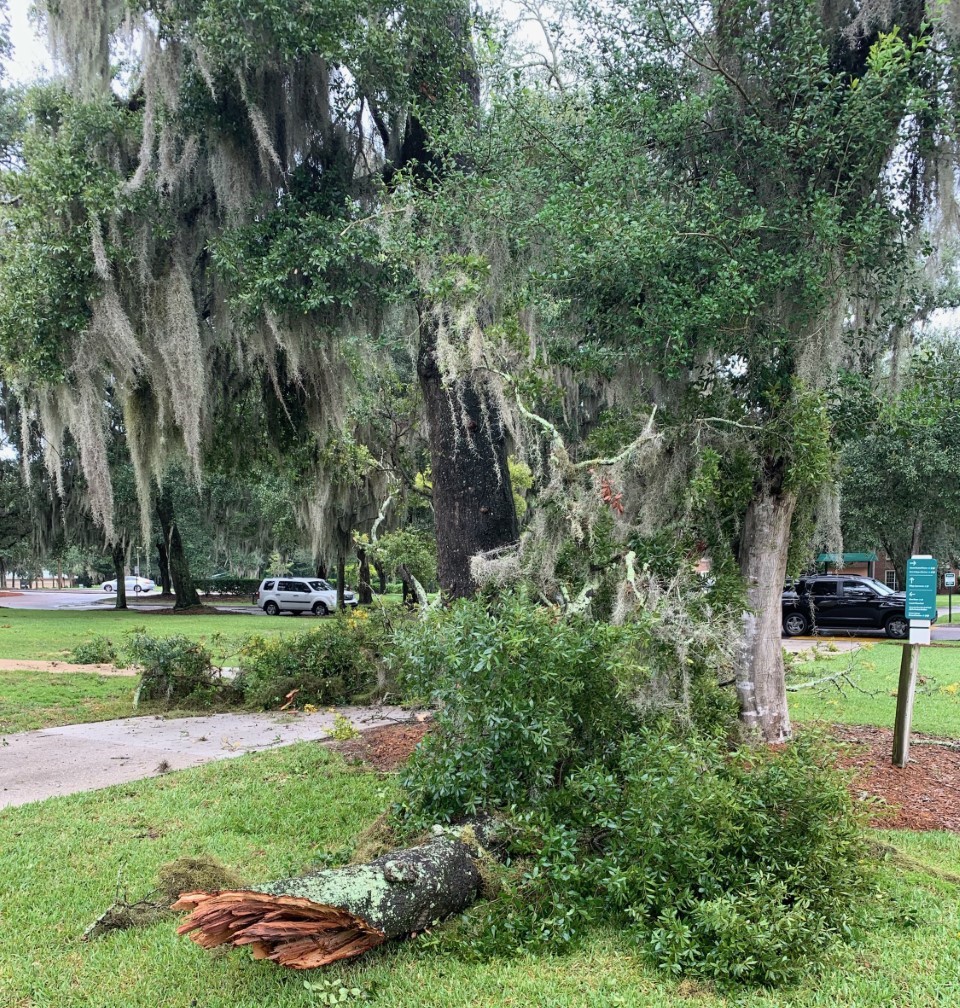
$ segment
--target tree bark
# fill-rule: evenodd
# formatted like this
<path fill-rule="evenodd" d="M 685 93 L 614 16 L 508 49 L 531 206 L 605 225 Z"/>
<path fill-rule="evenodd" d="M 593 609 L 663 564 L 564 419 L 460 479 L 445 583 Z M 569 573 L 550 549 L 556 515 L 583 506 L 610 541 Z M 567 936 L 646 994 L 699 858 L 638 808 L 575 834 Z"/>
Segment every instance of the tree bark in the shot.
<path fill-rule="evenodd" d="M 125 569 L 126 551 L 123 543 L 119 541 L 112 545 L 112 556 L 116 581 L 116 587 L 115 610 L 127 610 L 125 579 Z"/>
<path fill-rule="evenodd" d="M 385 569 L 382 564 L 376 560 L 372 560 L 373 566 L 378 578 L 379 588 L 379 594 L 384 595 L 387 590 L 387 578 Z"/>
<path fill-rule="evenodd" d="M 919 516 L 914 522 L 911 540 L 911 546 L 910 555 L 913 556 L 921 553 L 923 521 Z M 904 578 L 904 585 L 907 583 Z"/>
<path fill-rule="evenodd" d="M 158 563 L 161 592 L 164 596 L 171 594 L 172 585 L 170 578 L 169 564 L 168 555 L 165 542 L 162 540 L 157 542 Z"/>
<path fill-rule="evenodd" d="M 482 383 L 471 375 L 446 386 L 437 361 L 437 332 L 435 323 L 421 314 L 420 343 L 417 366 L 425 404 L 431 458 L 439 583 L 446 598 L 470 597 L 476 589 L 470 573 L 470 559 L 474 555 L 515 541 L 519 533 L 508 471 L 506 436 L 500 411 Z"/>
<path fill-rule="evenodd" d="M 176 597 L 173 609 L 177 610 L 199 606 L 200 600 L 193 583 L 188 561 L 184 552 L 181 538 L 175 518 L 173 502 L 169 486 L 164 486 L 157 496 L 156 508 L 167 549 L 169 574 Z"/>
<path fill-rule="evenodd" d="M 326 870 L 248 890 L 184 893 L 172 908 L 192 911 L 178 931 L 206 949 L 223 945 L 250 946 L 254 958 L 265 959 L 295 969 L 308 969 L 360 955 L 386 941 L 424 930 L 436 921 L 462 911 L 475 899 L 481 879 L 476 865 L 477 849 L 462 839 L 443 834 L 422 845 L 385 854 L 367 864 Z"/>
<path fill-rule="evenodd" d="M 316 577 L 322 579 L 326 580 L 328 575 L 328 570 L 326 561 L 318 558 L 316 561 Z"/>
<path fill-rule="evenodd" d="M 744 614 L 744 641 L 742 658 L 736 684 L 742 720 L 749 731 L 760 734 L 765 742 L 780 742 L 791 738 L 791 726 L 788 708 L 781 636 L 782 612 L 782 596 L 786 574 L 791 522 L 797 497 L 767 479 L 747 509 L 740 549 L 740 567 L 746 582 L 748 607 Z"/>
<path fill-rule="evenodd" d="M 343 551 L 339 551 L 337 557 L 337 575 L 336 596 L 337 608 L 338 612 L 344 612 L 345 580 L 345 555 Z"/>
<path fill-rule="evenodd" d="M 361 605 L 371 605 L 373 600 L 373 595 L 371 581 L 370 563 L 368 554 L 366 549 L 362 546 L 357 548 L 358 568 L 358 600 Z"/>

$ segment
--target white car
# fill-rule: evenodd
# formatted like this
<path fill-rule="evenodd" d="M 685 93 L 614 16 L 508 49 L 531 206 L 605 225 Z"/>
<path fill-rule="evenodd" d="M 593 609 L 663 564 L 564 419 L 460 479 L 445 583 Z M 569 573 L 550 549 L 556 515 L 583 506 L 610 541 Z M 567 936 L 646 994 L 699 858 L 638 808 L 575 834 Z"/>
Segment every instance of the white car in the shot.
<path fill-rule="evenodd" d="M 286 611 L 296 614 L 309 611 L 318 616 L 326 615 L 337 609 L 337 590 L 325 580 L 313 578 L 270 578 L 262 581 L 254 599 L 255 604 L 261 606 L 266 614 L 274 616 Z M 344 592 L 344 607 L 354 607 L 358 603 L 354 592 Z"/>
<path fill-rule="evenodd" d="M 150 592 L 156 589 L 156 584 L 152 579 L 135 576 L 127 576 L 125 579 L 125 587 L 127 592 L 142 593 Z M 112 579 L 104 582 L 101 586 L 102 590 L 109 593 L 114 593 L 117 589 L 117 579 Z"/>

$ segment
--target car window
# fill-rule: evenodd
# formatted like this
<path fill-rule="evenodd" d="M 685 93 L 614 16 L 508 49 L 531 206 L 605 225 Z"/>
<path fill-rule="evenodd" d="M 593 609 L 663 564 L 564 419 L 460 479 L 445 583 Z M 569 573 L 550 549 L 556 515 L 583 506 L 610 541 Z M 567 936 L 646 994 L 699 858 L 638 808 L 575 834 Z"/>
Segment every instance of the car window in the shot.
<path fill-rule="evenodd" d="M 867 578 L 863 580 L 879 595 L 885 596 L 895 594 L 894 589 L 880 581 L 873 578 Z"/>
<path fill-rule="evenodd" d="M 279 581 L 277 586 L 279 591 L 290 591 L 297 590 L 293 588 L 292 582 L 286 581 Z"/>
<path fill-rule="evenodd" d="M 325 582 L 318 580 L 313 581 L 309 582 L 311 588 L 315 591 L 324 591 L 329 590 L 329 586 L 327 586 Z"/>
<path fill-rule="evenodd" d="M 819 580 L 812 583 L 809 589 L 810 593 L 816 596 L 833 596 L 837 594 L 837 582 L 829 580 Z"/>
<path fill-rule="evenodd" d="M 302 582 L 290 582 L 291 586 L 289 590 L 297 592 L 309 592 L 309 589 L 306 583 Z"/>
<path fill-rule="evenodd" d="M 872 594 L 871 586 L 861 581 L 848 580 L 843 582 L 843 591 L 845 596 L 852 597 L 861 597 L 868 596 Z"/>
<path fill-rule="evenodd" d="M 264 591 L 268 591 L 273 590 L 274 586 L 274 581 L 264 581 L 262 588 Z"/>

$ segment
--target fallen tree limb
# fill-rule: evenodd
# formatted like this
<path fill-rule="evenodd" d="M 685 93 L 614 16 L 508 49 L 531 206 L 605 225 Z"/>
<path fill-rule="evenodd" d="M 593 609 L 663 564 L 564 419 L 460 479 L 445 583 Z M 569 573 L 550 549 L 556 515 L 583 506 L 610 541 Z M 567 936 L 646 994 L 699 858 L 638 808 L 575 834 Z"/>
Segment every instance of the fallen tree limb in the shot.
<path fill-rule="evenodd" d="M 481 881 L 477 862 L 482 853 L 471 827 L 464 827 L 455 835 L 442 830 L 425 844 L 384 854 L 366 864 L 326 870 L 249 889 L 183 893 L 171 909 L 192 911 L 177 931 L 207 949 L 223 945 L 249 946 L 255 959 L 266 959 L 294 969 L 307 969 L 358 956 L 390 939 L 408 936 L 466 908 L 475 899 Z"/>

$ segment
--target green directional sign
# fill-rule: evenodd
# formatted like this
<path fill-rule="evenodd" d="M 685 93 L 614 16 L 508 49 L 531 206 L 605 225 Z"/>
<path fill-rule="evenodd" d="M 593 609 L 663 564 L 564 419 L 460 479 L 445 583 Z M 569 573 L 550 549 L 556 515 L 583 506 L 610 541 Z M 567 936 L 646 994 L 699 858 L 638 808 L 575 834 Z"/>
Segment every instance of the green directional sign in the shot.
<path fill-rule="evenodd" d="M 908 560 L 907 571 L 906 604 L 906 618 L 918 620 L 934 620 L 937 614 L 936 597 L 938 580 L 936 558 L 912 557 Z"/>

